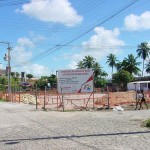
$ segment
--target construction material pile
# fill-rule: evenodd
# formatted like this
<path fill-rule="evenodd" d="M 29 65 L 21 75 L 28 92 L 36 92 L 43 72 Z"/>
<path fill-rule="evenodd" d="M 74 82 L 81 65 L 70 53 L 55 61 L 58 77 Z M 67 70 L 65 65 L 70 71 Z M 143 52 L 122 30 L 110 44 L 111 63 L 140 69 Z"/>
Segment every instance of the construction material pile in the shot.
<path fill-rule="evenodd" d="M 28 94 L 21 94 L 20 97 L 21 102 L 25 103 L 26 104 L 34 104 L 35 106 L 36 102 L 36 97 L 34 95 Z"/>

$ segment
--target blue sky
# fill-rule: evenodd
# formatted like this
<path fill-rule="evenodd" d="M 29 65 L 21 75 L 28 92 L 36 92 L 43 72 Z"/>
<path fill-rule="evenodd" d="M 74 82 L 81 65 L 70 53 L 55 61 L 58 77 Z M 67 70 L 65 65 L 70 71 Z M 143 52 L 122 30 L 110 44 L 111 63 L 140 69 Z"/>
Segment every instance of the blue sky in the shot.
<path fill-rule="evenodd" d="M 56 70 L 65 69 L 75 69 L 78 62 L 88 55 L 92 55 L 108 74 L 111 74 L 111 69 L 106 65 L 107 58 L 105 57 L 111 53 L 115 54 L 120 61 L 121 61 L 130 54 L 134 54 L 136 56 L 137 45 L 142 42 L 146 42 L 150 43 L 150 0 L 139 0 L 133 5 L 118 15 L 117 15 L 100 26 L 96 26 L 113 14 L 133 1 L 134 0 L 81 0 L 83 1 L 75 0 L 23 0 L 25 1 L 17 0 L 14 5 L 13 0 L 0 1 L 0 41 L 8 41 L 12 47 L 11 56 L 11 61 L 12 71 L 17 71 L 19 72 L 24 71 L 33 74 L 35 77 L 45 75 L 55 74 Z M 7 51 L 7 45 L 0 44 L 0 67 L 5 68 L 7 64 L 3 59 L 4 55 Z M 91 31 L 76 40 L 75 39 L 89 30 L 92 29 Z M 67 47 L 66 44 L 73 40 Z M 138 60 L 142 62 L 139 58 Z"/>

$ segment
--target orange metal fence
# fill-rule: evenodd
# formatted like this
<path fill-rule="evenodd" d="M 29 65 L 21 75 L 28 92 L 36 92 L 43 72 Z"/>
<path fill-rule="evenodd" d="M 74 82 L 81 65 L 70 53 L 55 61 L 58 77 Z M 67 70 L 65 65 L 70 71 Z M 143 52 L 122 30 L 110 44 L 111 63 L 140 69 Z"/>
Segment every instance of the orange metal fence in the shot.
<path fill-rule="evenodd" d="M 61 110 L 64 108 L 65 110 L 74 109 L 86 109 L 91 108 L 108 107 L 108 105 L 113 106 L 117 105 L 130 104 L 135 104 L 136 102 L 136 92 L 132 91 L 126 92 L 104 92 L 103 94 L 99 92 L 93 93 L 72 94 L 64 94 L 62 95 L 55 92 L 52 92 L 46 91 L 46 93 L 43 91 L 37 91 L 39 92 L 33 91 L 30 91 L 26 92 L 12 92 L 9 98 L 8 95 L 8 94 L 4 92 L 0 92 L 0 97 L 1 99 L 5 99 L 11 102 L 18 102 L 31 103 L 35 104 L 36 98 L 37 96 L 37 100 L 38 108 L 50 109 L 55 110 Z M 143 94 L 145 94 L 146 100 L 149 104 L 150 102 L 150 91 L 147 91 Z M 28 101 L 25 100 L 29 99 L 28 100 Z"/>

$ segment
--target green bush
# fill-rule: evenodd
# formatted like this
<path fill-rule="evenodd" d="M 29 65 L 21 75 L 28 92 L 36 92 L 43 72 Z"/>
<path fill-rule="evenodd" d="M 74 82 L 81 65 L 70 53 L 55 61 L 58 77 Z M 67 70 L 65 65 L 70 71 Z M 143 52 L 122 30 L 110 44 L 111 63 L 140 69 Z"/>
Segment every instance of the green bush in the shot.
<path fill-rule="evenodd" d="M 148 119 L 144 121 L 140 124 L 144 127 L 150 127 L 150 119 Z"/>
<path fill-rule="evenodd" d="M 0 102 L 6 102 L 6 100 L 2 99 L 0 99 Z"/>
<path fill-rule="evenodd" d="M 146 127 L 150 127 L 150 119 L 149 119 L 145 121 L 146 123 Z"/>

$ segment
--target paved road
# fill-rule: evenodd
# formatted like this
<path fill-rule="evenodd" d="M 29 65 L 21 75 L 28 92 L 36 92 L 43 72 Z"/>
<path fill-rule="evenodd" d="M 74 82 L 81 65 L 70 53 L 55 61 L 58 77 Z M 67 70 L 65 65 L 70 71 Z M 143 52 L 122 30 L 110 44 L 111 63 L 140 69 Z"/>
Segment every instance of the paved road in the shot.
<path fill-rule="evenodd" d="M 132 111 L 125 111 L 121 113 L 110 111 L 112 112 L 88 112 L 84 111 L 80 112 L 46 112 L 38 110 L 39 111 L 35 110 L 35 106 L 31 105 L 6 103 L 0 103 L 0 150 L 146 150 L 150 149 L 150 129 L 141 127 L 140 123 L 143 119 L 150 118 L 150 110 Z"/>

